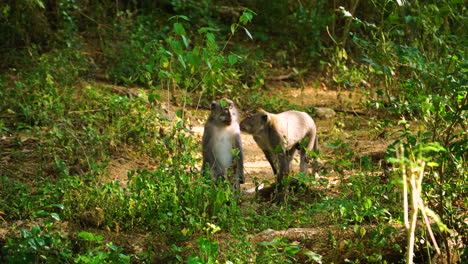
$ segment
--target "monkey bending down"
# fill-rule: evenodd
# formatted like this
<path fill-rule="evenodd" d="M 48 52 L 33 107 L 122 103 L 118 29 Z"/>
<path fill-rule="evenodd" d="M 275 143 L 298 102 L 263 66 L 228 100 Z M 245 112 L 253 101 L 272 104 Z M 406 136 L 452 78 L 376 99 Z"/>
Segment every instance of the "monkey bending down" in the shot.
<path fill-rule="evenodd" d="M 307 154 L 305 148 L 312 151 L 318 152 L 318 144 L 317 131 L 315 123 L 307 113 L 298 111 L 288 111 L 277 114 L 273 114 L 260 109 L 240 122 L 240 129 L 245 132 L 252 134 L 254 139 L 265 155 L 271 166 L 276 177 L 279 195 L 279 200 L 282 200 L 281 194 L 283 186 L 282 180 L 284 176 L 289 174 L 291 161 L 296 150 L 300 148 L 300 172 L 307 172 Z"/>
<path fill-rule="evenodd" d="M 217 101 L 211 102 L 211 113 L 205 125 L 202 141 L 203 159 L 202 171 L 209 170 L 212 176 L 216 179 L 224 178 L 229 167 L 235 167 L 234 183 L 233 184 L 234 189 L 239 190 L 239 185 L 244 183 L 243 153 L 240 135 L 240 130 L 238 120 L 238 112 L 233 102 L 227 99 L 223 99 L 218 102 Z"/>

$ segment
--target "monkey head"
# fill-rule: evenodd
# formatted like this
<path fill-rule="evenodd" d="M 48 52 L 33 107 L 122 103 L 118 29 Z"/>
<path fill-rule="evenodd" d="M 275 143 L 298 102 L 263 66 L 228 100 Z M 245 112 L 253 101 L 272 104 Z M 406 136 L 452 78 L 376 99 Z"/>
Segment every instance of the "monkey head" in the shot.
<path fill-rule="evenodd" d="M 253 113 L 248 115 L 245 119 L 240 122 L 240 127 L 241 131 L 246 132 L 253 135 L 258 134 L 265 128 L 269 120 L 269 116 L 267 112 L 262 109 L 259 109 Z"/>
<path fill-rule="evenodd" d="M 222 99 L 218 101 L 213 101 L 211 104 L 211 118 L 219 123 L 223 125 L 229 126 L 233 122 L 237 122 L 238 115 L 234 102 L 228 99 L 222 98 L 224 99 Z"/>

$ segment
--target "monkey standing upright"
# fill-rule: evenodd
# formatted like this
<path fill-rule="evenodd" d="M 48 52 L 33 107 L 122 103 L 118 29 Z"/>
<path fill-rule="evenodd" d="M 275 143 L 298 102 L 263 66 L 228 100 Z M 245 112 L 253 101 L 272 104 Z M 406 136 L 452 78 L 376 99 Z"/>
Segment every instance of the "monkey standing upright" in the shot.
<path fill-rule="evenodd" d="M 239 189 L 239 184 L 245 183 L 244 174 L 243 159 L 244 157 L 242 148 L 238 118 L 238 112 L 233 101 L 226 99 L 211 102 L 211 113 L 205 125 L 204 131 L 202 139 L 203 159 L 202 171 L 209 170 L 212 176 L 216 179 L 220 179 L 226 177 L 227 170 L 232 167 L 235 167 L 234 182 L 232 182 L 234 189 Z"/>
<path fill-rule="evenodd" d="M 252 134 L 255 141 L 264 153 L 272 168 L 275 175 L 278 188 L 279 200 L 282 200 L 283 176 L 287 176 L 290 171 L 291 161 L 296 150 L 300 149 L 300 172 L 307 172 L 307 154 L 306 149 L 317 152 L 318 150 L 318 144 L 317 131 L 315 123 L 307 113 L 298 111 L 288 111 L 277 114 L 273 114 L 260 109 L 240 122 L 240 129 L 245 132 Z"/>

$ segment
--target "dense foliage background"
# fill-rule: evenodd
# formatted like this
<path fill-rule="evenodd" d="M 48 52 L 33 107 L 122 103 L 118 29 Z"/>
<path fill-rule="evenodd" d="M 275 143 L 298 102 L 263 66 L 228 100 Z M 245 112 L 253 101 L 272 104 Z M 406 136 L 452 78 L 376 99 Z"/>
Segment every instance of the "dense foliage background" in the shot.
<path fill-rule="evenodd" d="M 336 256 L 308 251 L 286 238 L 252 245 L 247 234 L 271 228 L 306 227 L 316 223 L 318 215 L 327 215 L 319 223 L 353 230 L 357 237 L 340 243 L 329 233 L 331 251 L 345 248 L 354 254 L 345 256 L 350 263 L 397 263 L 403 261 L 407 245 L 393 239 L 398 229 L 393 226 L 404 222 L 401 188 L 406 176 L 423 176 L 421 195 L 433 225 L 433 230 L 446 262 L 466 261 L 467 227 L 467 83 L 466 2 L 462 0 L 382 0 L 241 1 L 181 0 L 146 1 L 4 0 L 0 2 L 0 145 L 0 224 L 15 231 L 0 239 L 0 263 L 139 263 L 178 262 L 201 263 L 256 263 L 341 262 Z M 209 179 L 200 178 L 195 169 L 199 165 L 198 142 L 186 129 L 186 108 L 204 108 L 211 100 L 225 96 L 235 99 L 243 110 L 261 107 L 271 111 L 299 108 L 278 97 L 270 88 L 271 80 L 286 80 L 299 88 L 309 83 L 320 83 L 330 89 L 358 91 L 368 97 L 363 105 L 371 114 L 376 134 L 398 128 L 398 139 L 391 143 L 385 154 L 392 167 L 370 162 L 353 163 L 350 159 L 355 154 L 339 133 L 343 125 L 338 121 L 335 134 L 329 136 L 330 146 L 338 151 L 330 162 L 343 178 L 338 197 L 319 193 L 304 201 L 300 193 L 284 205 L 242 206 L 234 202 L 228 185 L 214 187 Z M 105 180 L 108 162 L 123 152 L 156 160 L 157 169 L 132 171 L 125 182 Z M 416 253 L 420 261 L 432 259 L 436 251 L 434 244 L 420 242 Z M 168 91 L 172 104 L 180 108 L 170 119 L 161 101 L 161 91 Z M 312 175 L 301 175 L 300 180 L 319 189 L 330 185 Z M 420 240 L 430 241 L 430 234 L 422 225 L 417 231 Z M 137 238 L 145 248 L 135 250 L 126 241 Z M 219 244 L 223 240 L 230 240 L 229 246 Z M 414 194 L 416 185 L 407 187 Z M 315 114 L 311 107 L 303 110 Z"/>

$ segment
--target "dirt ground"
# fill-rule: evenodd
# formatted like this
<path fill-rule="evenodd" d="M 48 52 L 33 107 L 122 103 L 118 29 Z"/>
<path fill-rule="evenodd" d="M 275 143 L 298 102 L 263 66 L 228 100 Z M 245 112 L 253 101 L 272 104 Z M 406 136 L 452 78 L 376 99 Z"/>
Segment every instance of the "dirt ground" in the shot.
<path fill-rule="evenodd" d="M 322 190 L 326 195 L 340 195 L 336 188 L 343 176 L 334 170 L 332 165 L 328 166 L 328 162 L 332 161 L 338 157 L 337 149 L 330 146 L 333 141 L 339 140 L 348 145 L 349 149 L 343 151 L 354 152 L 351 162 L 359 162 L 359 158 L 366 155 L 370 157 L 373 162 L 378 162 L 383 159 L 385 151 L 389 144 L 397 137 L 389 131 L 376 129 L 374 117 L 362 106 L 366 99 L 359 91 L 340 91 L 327 89 L 322 83 L 311 83 L 304 89 L 290 87 L 286 84 L 276 83 L 270 94 L 286 99 L 292 104 L 305 108 L 317 107 L 333 109 L 335 115 L 326 117 L 314 116 L 318 131 L 320 155 L 319 161 L 322 167 L 327 167 L 328 172 L 327 176 L 320 176 L 316 173 L 316 177 L 325 177 L 330 185 Z M 316 234 L 311 237 L 327 237 L 329 230 L 333 231 L 338 240 L 351 239 L 355 234 L 349 230 L 345 232 L 335 226 L 317 221 L 316 225 L 305 228 L 292 228 L 285 230 L 259 230 L 257 234 L 249 234 L 253 243 L 269 240 L 271 237 L 278 236 L 286 237 L 301 244 L 306 248 L 321 254 L 336 263 L 340 263 L 346 256 L 350 257 L 353 253 L 343 246 L 336 249 L 331 249 L 329 243 L 322 239 L 310 239 L 310 234 Z M 251 135 L 242 132 L 241 137 L 244 153 L 244 170 L 247 181 L 240 187 L 243 192 L 243 200 L 249 200 L 256 195 L 252 192 L 258 184 L 265 182 L 263 195 L 270 195 L 265 191 L 276 181 L 271 167 L 260 148 L 256 144 Z M 152 159 L 140 159 L 136 160 L 126 153 L 120 158 L 112 160 L 109 164 L 108 173 L 109 179 L 126 182 L 128 172 L 141 168 L 151 169 L 158 165 Z M 200 142 L 200 151 L 204 125 L 209 114 L 209 110 L 203 109 L 185 109 L 188 119 L 187 125 Z M 130 241 L 114 238 L 124 243 L 128 243 L 127 248 L 131 248 L 136 252 L 141 251 L 145 244 L 145 239 L 136 235 Z M 166 112 L 168 120 L 175 119 L 175 110 L 182 108 L 169 103 L 164 93 L 161 96 L 161 103 Z M 221 248 L 228 248 L 229 234 L 219 233 L 217 238 Z M 293 162 L 293 172 L 299 171 L 299 155 L 297 152 Z M 346 171 L 344 175 L 352 175 L 353 171 Z M 244 116 L 244 112 L 240 111 L 241 120 Z M 399 230 L 404 230 L 400 225 Z M 330 255 L 330 250 L 335 251 Z M 99 229 L 93 231 L 99 233 Z"/>
<path fill-rule="evenodd" d="M 324 163 L 335 156 L 327 141 L 332 138 L 341 137 L 344 142 L 348 143 L 356 154 L 356 158 L 366 155 L 378 160 L 382 158 L 387 146 L 394 141 L 386 136 L 385 131 L 376 135 L 369 133 L 371 117 L 361 105 L 366 99 L 360 92 L 330 90 L 320 83 L 311 83 L 305 89 L 288 87 L 282 83 L 277 83 L 271 93 L 282 98 L 287 99 L 290 103 L 304 108 L 309 107 L 325 107 L 335 110 L 335 116 L 325 118 L 313 117 L 317 126 L 319 139 L 319 147 L 324 159 L 318 161 Z M 244 191 L 255 187 L 255 182 L 260 183 L 266 181 L 273 184 L 275 180 L 271 167 L 260 148 L 256 144 L 251 135 L 242 132 L 241 137 L 244 153 L 244 167 L 246 178 L 246 183 L 240 186 Z M 128 156 L 124 156 L 109 162 L 109 179 L 125 182 L 129 171 L 144 167 L 149 169 L 156 165 L 153 161 L 141 159 L 135 160 Z M 207 109 L 188 109 L 190 128 L 201 142 L 205 122 L 209 114 Z M 177 107 L 169 103 L 166 94 L 162 92 L 161 97 L 162 106 L 166 110 L 169 119 L 174 118 Z M 299 169 L 299 156 L 297 152 L 293 162 L 293 169 L 296 173 Z M 332 172 L 327 179 L 332 183 L 338 180 Z M 241 120 L 244 113 L 241 110 Z"/>
<path fill-rule="evenodd" d="M 355 154 L 351 162 L 358 162 L 360 156 L 368 155 L 375 161 L 381 160 L 387 147 L 396 137 L 384 130 L 380 131 L 375 129 L 372 116 L 361 106 L 365 99 L 359 91 L 354 92 L 330 90 L 320 83 L 312 83 L 304 89 L 290 87 L 280 81 L 270 93 L 275 96 L 286 99 L 292 104 L 302 107 L 325 107 L 335 110 L 335 115 L 322 118 L 317 116 L 313 117 L 317 125 L 319 140 L 319 148 L 322 155 L 319 161 L 326 167 L 328 162 L 336 157 L 336 150 L 329 145 L 330 141 L 339 139 L 346 143 Z M 247 182 L 241 186 L 242 190 L 251 190 L 256 187 L 256 183 L 266 182 L 275 183 L 273 172 L 263 153 L 250 135 L 242 133 L 241 138 L 244 151 L 244 168 Z M 110 161 L 105 176 L 105 180 L 118 180 L 125 184 L 128 178 L 129 171 L 144 168 L 151 170 L 157 166 L 157 162 L 152 159 L 134 155 L 130 152 L 123 152 L 120 156 Z M 123 236 L 102 230 L 96 229 L 94 233 L 101 233 L 117 242 L 127 244 L 126 248 L 130 248 L 136 253 L 141 252 L 147 238 L 142 234 L 134 234 L 131 239 L 128 235 Z M 209 111 L 204 109 L 185 109 L 189 120 L 188 124 L 194 135 L 201 141 L 203 130 Z M 166 111 L 168 119 L 174 119 L 176 110 L 181 106 L 173 106 L 162 93 L 161 104 Z M 317 230 L 311 230 L 293 229 L 284 231 L 278 230 L 276 232 L 283 232 L 292 236 L 324 231 L 323 227 L 317 227 Z M 331 169 L 326 177 L 330 184 L 326 191 L 333 194 L 333 185 L 339 183 L 340 177 Z M 13 231 L 8 228 L 0 228 L 0 239 L 7 237 Z M 298 153 L 293 162 L 293 171 L 298 172 Z M 241 112 L 241 119 L 245 113 Z M 73 229 L 72 226 L 64 229 Z M 265 234 L 260 232 L 259 237 Z M 15 226 L 21 226 L 26 223 L 20 224 Z"/>

